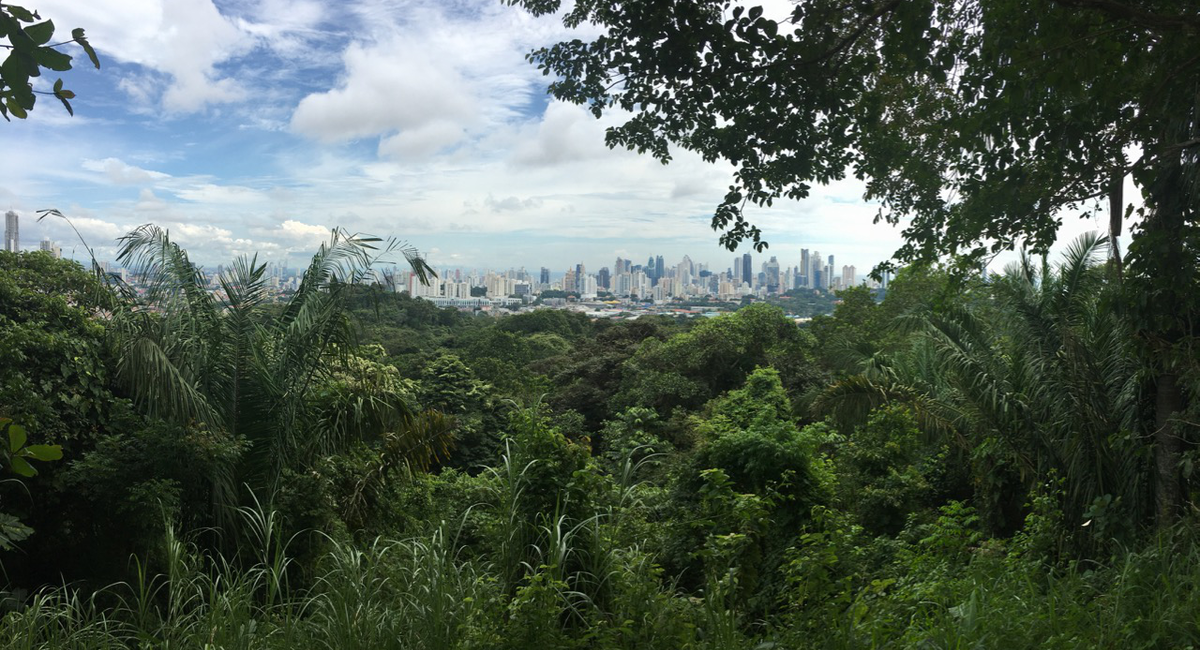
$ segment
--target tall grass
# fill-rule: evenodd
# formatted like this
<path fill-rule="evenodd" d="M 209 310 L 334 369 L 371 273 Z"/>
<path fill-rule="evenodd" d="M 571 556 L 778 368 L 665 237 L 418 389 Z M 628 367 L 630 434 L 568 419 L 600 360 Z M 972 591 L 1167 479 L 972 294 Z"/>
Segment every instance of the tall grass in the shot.
<path fill-rule="evenodd" d="M 278 514 L 266 502 L 241 511 L 247 536 L 238 558 L 205 553 L 169 525 L 154 564 L 135 560 L 132 579 L 89 593 L 68 585 L 35 593 L 0 619 L 0 648 L 26 649 L 143 648 L 299 648 L 408 650 L 585 648 L 635 650 L 774 648 L 1170 648 L 1200 645 L 1200 549 L 1190 523 L 1104 562 L 1055 567 L 1020 555 L 974 549 L 965 556 L 928 548 L 917 559 L 904 554 L 832 605 L 781 615 L 771 621 L 748 621 L 736 610 L 734 571 L 714 572 L 702 593 L 684 594 L 640 545 L 616 542 L 629 511 L 618 506 L 577 520 L 561 509 L 532 522 L 519 520 L 512 500 L 521 498 L 522 471 L 510 466 L 508 475 L 492 478 L 496 503 L 488 504 L 499 526 L 487 552 L 466 553 L 453 526 L 442 523 L 421 536 L 403 540 L 378 539 L 357 545 L 330 540 L 310 579 L 298 582 Z M 613 481 L 611 503 L 629 503 L 629 486 Z"/>

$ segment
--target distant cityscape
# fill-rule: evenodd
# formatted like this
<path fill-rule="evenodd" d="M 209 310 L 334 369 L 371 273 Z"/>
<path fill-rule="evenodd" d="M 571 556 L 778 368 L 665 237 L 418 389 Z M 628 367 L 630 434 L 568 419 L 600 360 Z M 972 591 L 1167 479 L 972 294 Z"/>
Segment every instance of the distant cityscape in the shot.
<path fill-rule="evenodd" d="M 662 305 L 710 301 L 739 302 L 746 298 L 765 299 L 801 289 L 826 293 L 857 285 L 886 288 L 886 276 L 881 283 L 860 275 L 855 265 L 836 266 L 836 257 L 805 248 L 800 251 L 799 259 L 780 262 L 777 256 L 760 256 L 757 268 L 751 252 L 735 256 L 730 266 L 718 271 L 685 255 L 680 261 L 668 264 L 662 255 L 648 256 L 643 264 L 617 257 L 612 267 L 604 266 L 592 273 L 581 262 L 561 272 L 542 266 L 536 275 L 522 268 L 503 271 L 442 268 L 426 285 L 411 271 L 394 266 L 376 271 L 378 280 L 400 292 L 446 307 L 475 310 L 516 309 L 535 303 L 558 307 L 568 303 L 649 304 Z M 272 262 L 266 268 L 267 286 L 276 293 L 286 293 L 298 288 L 303 270 Z M 6 215 L 4 249 L 19 252 L 19 216 L 10 210 Z M 127 270 L 102 261 L 102 269 L 129 282 L 135 280 Z M 61 258 L 61 247 L 45 238 L 38 249 Z M 223 264 L 208 276 L 214 293 L 221 293 L 218 278 L 224 271 Z"/>

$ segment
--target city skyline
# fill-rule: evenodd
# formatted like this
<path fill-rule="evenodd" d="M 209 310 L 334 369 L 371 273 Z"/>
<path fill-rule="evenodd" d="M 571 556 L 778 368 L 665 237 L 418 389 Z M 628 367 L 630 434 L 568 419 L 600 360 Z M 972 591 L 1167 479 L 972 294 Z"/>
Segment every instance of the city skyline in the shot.
<path fill-rule="evenodd" d="M 29 219 L 10 209 L 6 214 L 5 250 L 46 250 L 47 245 L 54 246 L 60 255 L 82 262 L 86 261 L 86 250 L 78 239 L 65 242 L 51 238 L 43 233 L 51 229 L 45 226 L 47 220 Z M 802 265 L 808 247 L 801 247 L 795 255 L 785 258 L 772 247 L 761 253 L 753 252 L 729 252 L 722 248 L 715 256 L 719 258 L 730 258 L 728 266 L 720 267 L 720 262 L 697 259 L 693 261 L 711 269 L 716 268 L 733 272 L 736 263 L 744 262 L 747 257 L 753 260 L 760 258 L 780 258 L 780 263 L 786 266 Z M 466 265 L 438 264 L 436 259 L 430 259 L 431 266 L 438 270 L 483 271 L 496 270 L 501 271 L 525 268 L 540 268 L 546 264 L 533 259 L 529 263 L 514 266 L 500 264 Z M 261 256 L 263 260 L 290 268 L 304 264 L 316 249 L 315 245 L 311 252 L 299 251 L 278 259 L 272 259 L 268 256 Z M 559 277 L 568 272 L 569 268 L 578 264 L 595 269 L 611 266 L 596 260 L 581 260 L 574 263 L 549 267 L 552 275 Z M 34 235 L 10 239 L 10 227 L 19 223 L 17 233 L 22 227 L 26 233 L 30 232 L 28 224 L 31 220 L 34 225 Z M 215 268 L 232 261 L 232 258 L 205 262 L 192 256 L 195 262 L 206 268 Z M 116 255 L 109 257 L 97 254 L 97 261 L 113 263 Z M 103 251 L 111 248 L 103 243 L 98 246 L 90 242 L 86 243 L 95 250 Z M 869 273 L 874 264 L 867 266 L 855 264 L 861 274 Z M 666 260 L 665 255 L 648 253 L 641 257 Z M 555 251 L 560 257 L 569 258 L 571 254 L 560 251 Z M 678 260 L 689 259 L 693 256 L 686 252 Z M 633 257 L 629 260 L 636 262 L 639 258 Z"/>

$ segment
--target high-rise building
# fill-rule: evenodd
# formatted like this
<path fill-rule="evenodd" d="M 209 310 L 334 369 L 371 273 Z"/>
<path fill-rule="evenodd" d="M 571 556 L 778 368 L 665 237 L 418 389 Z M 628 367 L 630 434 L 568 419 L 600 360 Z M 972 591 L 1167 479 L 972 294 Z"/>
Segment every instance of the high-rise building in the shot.
<path fill-rule="evenodd" d="M 744 282 L 753 285 L 753 280 L 754 274 L 752 268 L 752 257 L 748 252 L 742 255 L 742 273 L 741 277 Z"/>
<path fill-rule="evenodd" d="M 665 263 L 662 255 L 660 255 L 655 257 L 655 262 L 653 268 L 653 275 L 651 278 L 652 282 L 656 282 L 665 276 Z"/>
<path fill-rule="evenodd" d="M 546 267 L 541 267 L 540 272 L 540 284 L 549 286 L 550 281 L 550 270 Z"/>
<path fill-rule="evenodd" d="M 19 218 L 16 212 L 10 210 L 6 214 L 6 220 L 4 246 L 4 250 L 15 253 L 20 251 L 19 242 Z"/>
<path fill-rule="evenodd" d="M 570 268 L 565 274 L 562 283 L 562 290 L 565 292 L 576 292 L 576 288 L 577 278 L 575 268 Z"/>
<path fill-rule="evenodd" d="M 61 248 L 47 237 L 40 242 L 40 250 L 48 253 L 56 259 L 61 259 Z"/>
<path fill-rule="evenodd" d="M 798 272 L 799 279 L 798 280 L 799 286 L 806 288 L 812 288 L 811 275 L 811 265 L 809 251 L 806 247 L 801 250 L 801 260 Z"/>
<path fill-rule="evenodd" d="M 764 264 L 764 270 L 765 280 L 768 292 L 777 293 L 780 291 L 780 266 L 775 256 L 772 256 L 769 261 Z"/>
<path fill-rule="evenodd" d="M 611 288 L 610 273 L 608 267 L 602 267 L 598 272 L 596 276 L 596 283 L 598 287 L 607 290 Z"/>
<path fill-rule="evenodd" d="M 842 268 L 842 283 L 843 287 L 851 287 L 857 285 L 856 268 L 854 265 L 844 265 Z"/>

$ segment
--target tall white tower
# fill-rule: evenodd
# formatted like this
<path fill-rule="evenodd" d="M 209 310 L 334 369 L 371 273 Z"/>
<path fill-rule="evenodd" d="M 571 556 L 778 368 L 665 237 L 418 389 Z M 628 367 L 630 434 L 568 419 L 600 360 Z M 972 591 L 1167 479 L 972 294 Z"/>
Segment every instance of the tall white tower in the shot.
<path fill-rule="evenodd" d="M 10 210 L 6 214 L 6 221 L 4 245 L 4 250 L 15 253 L 19 251 L 19 218 L 16 212 Z"/>

